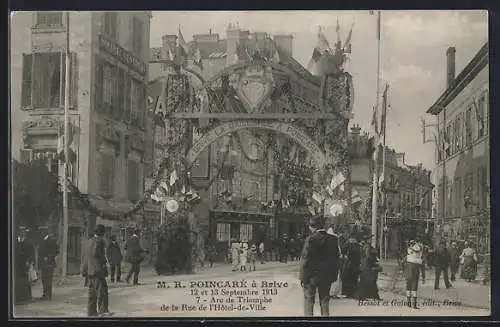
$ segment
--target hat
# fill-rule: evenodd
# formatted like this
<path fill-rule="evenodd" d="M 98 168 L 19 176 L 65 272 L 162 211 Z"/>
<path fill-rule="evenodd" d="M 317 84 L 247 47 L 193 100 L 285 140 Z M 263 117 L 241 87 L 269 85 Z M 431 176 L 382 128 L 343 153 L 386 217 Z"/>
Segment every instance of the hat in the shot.
<path fill-rule="evenodd" d="M 105 233 L 105 226 L 101 224 L 100 224 L 98 225 L 97 225 L 95 230 L 95 234 L 99 236 L 103 236 Z"/>
<path fill-rule="evenodd" d="M 323 216 L 324 215 L 318 215 L 314 216 L 310 219 L 309 224 L 312 227 L 317 229 L 322 228 L 323 228 L 325 224 L 325 220 Z"/>

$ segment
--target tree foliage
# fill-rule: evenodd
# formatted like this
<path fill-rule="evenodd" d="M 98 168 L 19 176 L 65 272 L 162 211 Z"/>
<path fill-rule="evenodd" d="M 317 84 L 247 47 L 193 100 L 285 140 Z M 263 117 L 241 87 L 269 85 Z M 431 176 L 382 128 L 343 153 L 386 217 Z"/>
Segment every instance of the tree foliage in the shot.
<path fill-rule="evenodd" d="M 21 163 L 15 160 L 12 165 L 12 198 L 14 222 L 16 226 L 24 225 L 30 228 L 35 228 L 41 225 L 47 224 L 48 220 L 61 209 L 61 194 L 58 189 L 58 177 L 50 172 L 45 163 L 41 160 L 35 160 L 28 163 Z"/>
<path fill-rule="evenodd" d="M 193 261 L 192 250 L 193 246 L 190 227 L 188 221 L 187 213 L 182 211 L 172 214 L 168 214 L 165 223 L 159 227 L 157 234 L 158 242 L 158 254 L 155 268 L 158 275 L 168 275 L 186 273 L 191 273 L 193 270 Z"/>

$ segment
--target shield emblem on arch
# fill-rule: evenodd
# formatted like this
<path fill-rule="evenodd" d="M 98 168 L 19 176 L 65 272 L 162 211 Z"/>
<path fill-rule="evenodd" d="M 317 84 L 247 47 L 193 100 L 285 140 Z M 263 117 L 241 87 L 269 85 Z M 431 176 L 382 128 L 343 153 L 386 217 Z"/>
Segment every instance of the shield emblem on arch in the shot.
<path fill-rule="evenodd" d="M 255 113 L 260 111 L 263 104 L 269 97 L 273 90 L 273 82 L 263 67 L 252 67 L 247 69 L 241 78 L 237 86 L 236 91 L 238 96 L 248 113 Z"/>

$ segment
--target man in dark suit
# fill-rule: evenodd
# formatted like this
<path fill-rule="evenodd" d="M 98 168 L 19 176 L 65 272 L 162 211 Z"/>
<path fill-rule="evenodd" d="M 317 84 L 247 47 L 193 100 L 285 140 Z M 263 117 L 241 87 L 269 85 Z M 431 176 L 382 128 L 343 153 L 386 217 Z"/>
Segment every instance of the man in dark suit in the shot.
<path fill-rule="evenodd" d="M 112 283 L 117 282 L 121 282 L 121 269 L 122 255 L 121 251 L 120 246 L 116 240 L 116 236 L 113 235 L 109 244 L 107 248 L 107 253 L 106 251 L 108 261 L 110 265 L 111 281 Z"/>
<path fill-rule="evenodd" d="M 43 238 L 39 250 L 39 266 L 41 271 L 41 275 L 43 288 L 43 294 L 41 298 L 43 300 L 52 300 L 52 292 L 53 276 L 56 265 L 56 258 L 59 253 L 59 247 L 55 239 L 47 232 L 42 232 Z"/>
<path fill-rule="evenodd" d="M 435 252 L 434 258 L 435 262 L 435 279 L 434 288 L 435 290 L 439 289 L 439 285 L 441 274 L 442 272 L 443 274 L 446 289 L 447 288 L 451 288 L 452 286 L 449 280 L 448 275 L 448 270 L 451 260 L 449 252 L 446 246 L 446 241 L 441 240 Z"/>
<path fill-rule="evenodd" d="M 88 282 L 88 316 L 103 316 L 109 314 L 108 307 L 108 286 L 106 280 L 108 274 L 107 267 L 107 263 L 105 253 L 106 245 L 103 237 L 105 233 L 105 227 L 102 225 L 97 225 L 94 237 L 86 241 L 83 251 L 83 257 L 81 270 L 82 276 L 86 278 Z"/>
<path fill-rule="evenodd" d="M 128 284 L 133 274 L 133 285 L 139 285 L 138 278 L 140 271 L 140 265 L 144 258 L 144 253 L 146 252 L 141 246 L 139 236 L 140 232 L 137 228 L 133 234 L 128 240 L 126 244 L 125 249 L 127 251 L 126 255 L 126 259 L 131 265 L 129 272 L 126 279 Z"/>
<path fill-rule="evenodd" d="M 324 228 L 325 222 L 325 218 L 321 215 L 313 217 L 309 223 L 311 233 L 306 239 L 302 252 L 300 264 L 300 272 L 299 279 L 304 292 L 304 312 L 305 316 L 313 316 L 313 312 L 315 300 L 316 292 L 318 292 L 321 311 L 321 316 L 329 316 L 329 294 L 332 283 L 337 280 L 340 257 L 338 239 L 336 236 L 328 234 Z"/>

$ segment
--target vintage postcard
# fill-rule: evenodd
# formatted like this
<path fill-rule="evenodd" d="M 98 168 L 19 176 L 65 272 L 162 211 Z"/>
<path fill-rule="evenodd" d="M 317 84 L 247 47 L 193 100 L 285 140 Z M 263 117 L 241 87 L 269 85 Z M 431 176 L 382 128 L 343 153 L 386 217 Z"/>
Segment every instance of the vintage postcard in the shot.
<path fill-rule="evenodd" d="M 240 317 L 481 316 L 490 316 L 490 151 L 488 11 L 360 11 L 220 11 L 12 12 L 10 28 L 12 270 L 10 286 L 13 318 L 123 317 L 188 318 L 194 319 Z"/>

